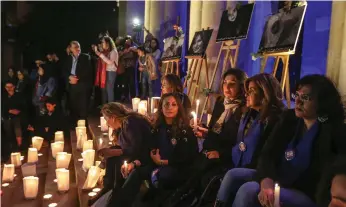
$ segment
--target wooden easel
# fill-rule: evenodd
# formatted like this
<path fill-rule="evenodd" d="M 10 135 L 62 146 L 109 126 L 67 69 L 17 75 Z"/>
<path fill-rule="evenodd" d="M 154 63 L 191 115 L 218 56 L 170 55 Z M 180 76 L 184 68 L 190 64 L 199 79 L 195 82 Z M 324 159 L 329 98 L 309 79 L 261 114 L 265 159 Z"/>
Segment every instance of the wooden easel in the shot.
<path fill-rule="evenodd" d="M 222 74 L 223 74 L 227 67 L 228 63 L 230 63 L 231 67 L 234 68 L 236 67 L 238 56 L 239 54 L 240 40 L 230 40 L 228 41 L 223 41 L 218 55 L 216 63 L 214 69 L 211 81 L 210 81 L 208 89 L 211 90 L 213 86 L 217 70 L 220 62 L 221 54 L 225 53 L 224 59 L 222 67 Z M 202 112 L 201 116 L 199 121 L 201 121 L 204 113 L 205 113 L 205 109 L 207 104 L 209 100 L 209 95 L 208 95 L 205 100 L 203 105 Z"/>
<path fill-rule="evenodd" d="M 196 98 L 197 92 L 199 88 L 200 77 L 203 66 L 204 65 L 205 66 L 206 82 L 206 87 L 209 88 L 209 82 L 208 67 L 206 55 L 202 56 L 204 57 L 197 56 L 199 57 L 193 56 L 189 56 L 185 57 L 186 59 L 191 60 L 191 62 L 189 66 L 187 76 L 191 73 L 190 79 L 190 83 L 186 76 L 185 78 L 184 87 L 185 88 L 187 88 L 187 94 L 190 98 L 190 96 L 192 89 L 192 84 L 195 83 L 195 89 L 194 87 L 193 97 L 191 101 L 193 104 Z"/>
<path fill-rule="evenodd" d="M 176 75 L 180 77 L 180 73 L 179 66 L 180 59 L 175 59 L 171 60 L 163 61 L 162 63 L 166 65 L 165 74 L 165 75 L 169 73 L 173 73 L 175 72 Z M 176 65 L 176 71 L 174 71 L 174 64 Z"/>
<path fill-rule="evenodd" d="M 289 59 L 290 55 L 294 54 L 294 51 L 291 51 L 287 52 L 282 52 L 264 53 L 263 56 L 263 64 L 261 68 L 260 73 L 264 73 L 265 68 L 269 57 L 273 57 L 275 58 L 274 67 L 272 73 L 272 74 L 275 78 L 280 60 L 282 60 L 283 64 L 282 74 L 281 79 L 280 85 L 283 93 L 284 92 L 285 92 L 285 96 L 287 103 L 288 108 L 290 108 L 291 104 L 290 90 L 289 71 Z"/>

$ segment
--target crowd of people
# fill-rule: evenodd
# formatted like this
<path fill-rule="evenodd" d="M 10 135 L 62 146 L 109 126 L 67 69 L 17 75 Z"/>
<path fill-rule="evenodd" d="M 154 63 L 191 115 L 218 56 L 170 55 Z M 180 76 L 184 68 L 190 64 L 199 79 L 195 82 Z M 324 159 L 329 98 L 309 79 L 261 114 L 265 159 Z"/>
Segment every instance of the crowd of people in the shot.
<path fill-rule="evenodd" d="M 346 176 L 345 165 L 346 139 L 345 112 L 339 92 L 331 80 L 321 75 L 308 75 L 299 80 L 296 87 L 294 109 L 286 109 L 283 103 L 283 95 L 278 81 L 271 74 L 258 74 L 249 78 L 244 71 L 234 68 L 229 69 L 222 75 L 221 96 L 217 98 L 209 123 L 199 123 L 195 127 L 190 119 L 191 103 L 188 96 L 184 93 L 181 78 L 173 74 L 162 75 L 159 71 L 160 52 L 157 39 L 150 39 L 150 47 L 134 47 L 131 38 L 117 38 L 115 42 L 108 36 L 102 36 L 98 45 L 92 45 L 94 55 L 81 53 L 81 45 L 76 41 L 72 41 L 67 50 L 67 54 L 62 63 L 55 54 L 47 54 L 47 61 L 36 61 L 37 69 L 29 75 L 27 71 L 10 69 L 3 82 L 2 121 L 2 158 L 7 159 L 10 152 L 27 149 L 28 137 L 38 135 L 50 141 L 55 131 L 70 131 L 80 119 L 88 120 L 90 98 L 95 92 L 95 86 L 100 89 L 101 112 L 108 124 L 113 130 L 114 141 L 112 147 L 99 150 L 106 163 L 106 173 L 103 180 L 104 189 L 91 202 L 92 207 L 119 206 L 124 207 L 133 205 L 143 183 L 147 184 L 148 190 L 141 198 L 141 202 L 154 206 L 191 206 L 202 205 L 218 207 L 225 206 L 244 207 L 267 206 L 296 206 L 307 207 L 324 206 L 337 207 L 346 206 Z M 127 103 L 136 95 L 137 85 L 141 86 L 141 99 L 162 93 L 157 111 L 149 117 L 138 113 L 127 107 Z M 276 194 L 275 184 L 280 185 L 280 195 Z M 62 121 L 67 114 L 71 122 Z M 136 84 L 136 77 L 141 84 Z"/>

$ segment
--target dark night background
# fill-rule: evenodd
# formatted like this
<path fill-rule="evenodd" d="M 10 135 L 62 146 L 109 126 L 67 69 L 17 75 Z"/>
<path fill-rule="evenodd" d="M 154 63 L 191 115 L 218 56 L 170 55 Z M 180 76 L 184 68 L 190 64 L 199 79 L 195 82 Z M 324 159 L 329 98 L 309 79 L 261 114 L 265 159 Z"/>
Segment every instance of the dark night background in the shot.
<path fill-rule="evenodd" d="M 82 48 L 82 52 L 91 52 L 91 46 L 97 39 L 98 34 L 107 30 L 114 39 L 118 34 L 118 9 L 116 1 L 108 2 L 88 2 L 26 2 L 31 7 L 30 11 L 25 17 L 25 22 L 17 25 L 9 24 L 8 18 L 2 26 L 2 35 L 2 39 L 6 41 L 9 39 L 15 39 L 17 50 L 24 51 L 23 56 L 23 67 L 30 70 L 33 65 L 33 61 L 39 59 L 43 59 L 47 52 L 56 52 L 60 58 L 65 52 L 65 48 L 71 40 L 76 40 L 80 42 Z M 7 17 L 9 12 L 16 8 L 16 2 L 2 2 L 2 17 Z"/>

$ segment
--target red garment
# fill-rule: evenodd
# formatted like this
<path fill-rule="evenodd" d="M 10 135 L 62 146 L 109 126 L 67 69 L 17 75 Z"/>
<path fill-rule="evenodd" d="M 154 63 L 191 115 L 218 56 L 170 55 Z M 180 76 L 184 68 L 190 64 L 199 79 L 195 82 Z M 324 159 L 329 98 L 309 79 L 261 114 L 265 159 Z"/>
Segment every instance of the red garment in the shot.
<path fill-rule="evenodd" d="M 106 84 L 106 70 L 107 64 L 108 63 L 104 62 L 100 57 L 97 62 L 97 70 L 96 77 L 94 85 L 97 86 L 99 86 L 101 88 L 105 88 Z M 107 51 L 103 51 L 105 52 L 101 52 L 106 56 L 108 56 L 109 52 Z"/>

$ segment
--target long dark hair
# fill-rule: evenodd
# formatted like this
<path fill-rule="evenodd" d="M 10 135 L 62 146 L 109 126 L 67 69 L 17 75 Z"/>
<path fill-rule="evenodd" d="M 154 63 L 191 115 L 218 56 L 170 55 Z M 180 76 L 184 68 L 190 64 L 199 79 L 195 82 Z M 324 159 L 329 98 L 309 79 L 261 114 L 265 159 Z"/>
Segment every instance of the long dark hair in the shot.
<path fill-rule="evenodd" d="M 103 39 L 109 46 L 109 50 L 111 51 L 115 49 L 116 47 L 114 42 L 112 38 L 108 36 L 104 36 Z"/>
<path fill-rule="evenodd" d="M 158 48 L 159 50 L 159 42 L 157 38 L 152 38 L 150 42 L 150 47 L 152 52 L 155 52 Z M 151 47 L 151 42 L 154 40 L 156 43 L 156 47 L 154 48 Z"/>
<path fill-rule="evenodd" d="M 171 87 L 173 88 L 173 92 L 183 93 L 183 86 L 181 81 L 179 77 L 180 76 L 178 76 L 174 74 L 166 74 L 166 75 L 162 77 L 162 81 L 165 80 L 167 81 L 170 86 Z"/>
<path fill-rule="evenodd" d="M 322 75 L 315 74 L 313 75 L 309 75 L 305 76 L 300 80 L 299 80 L 297 84 L 296 89 L 297 90 L 304 86 L 310 86 L 312 90 L 312 98 L 316 101 L 317 105 L 317 113 L 318 117 L 328 117 L 328 121 L 335 123 L 343 123 L 345 119 L 345 113 L 340 94 L 337 89 L 334 83 L 328 78 Z"/>
<path fill-rule="evenodd" d="M 160 125 L 165 124 L 165 118 L 163 112 L 163 103 L 166 98 L 170 97 L 174 97 L 175 101 L 176 100 L 178 107 L 178 113 L 176 117 L 173 122 L 173 127 L 181 128 L 185 128 L 189 126 L 189 121 L 185 112 L 180 96 L 178 93 L 166 93 L 168 94 L 163 94 L 161 98 L 159 103 L 158 110 L 155 114 L 155 116 L 153 124 L 154 128 L 158 128 Z"/>
<path fill-rule="evenodd" d="M 270 74 L 262 73 L 254 76 L 250 78 L 245 81 L 245 89 L 246 93 L 248 91 L 250 82 L 253 82 L 258 86 L 260 95 L 262 98 L 262 105 L 260 113 L 260 120 L 263 122 L 272 115 L 274 115 L 283 111 L 285 107 L 285 106 L 282 101 L 283 100 L 283 96 L 282 91 L 280 87 L 280 84 L 276 78 Z"/>

